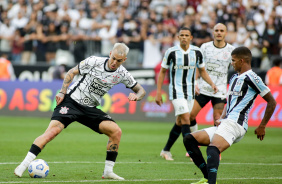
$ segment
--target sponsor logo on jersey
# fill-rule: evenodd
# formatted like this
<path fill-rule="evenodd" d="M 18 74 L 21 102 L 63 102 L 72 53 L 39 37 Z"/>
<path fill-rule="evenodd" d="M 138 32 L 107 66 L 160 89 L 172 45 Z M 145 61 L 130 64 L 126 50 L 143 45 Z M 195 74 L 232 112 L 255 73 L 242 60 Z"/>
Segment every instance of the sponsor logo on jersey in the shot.
<path fill-rule="evenodd" d="M 259 84 L 260 79 L 259 81 L 260 77 L 256 75 L 256 74 L 252 72 L 251 74 L 254 78 L 257 84 L 258 82 Z"/>
<path fill-rule="evenodd" d="M 86 97 L 82 99 L 82 103 L 86 105 L 88 105 L 92 104 L 92 100 L 90 98 Z"/>
<path fill-rule="evenodd" d="M 175 70 L 180 69 L 186 70 L 189 69 L 193 69 L 196 67 L 194 66 L 186 66 L 180 65 L 178 66 L 174 66 L 174 68 Z"/>
<path fill-rule="evenodd" d="M 104 96 L 104 94 L 108 91 L 104 90 L 108 88 L 107 84 L 102 82 L 101 80 L 96 78 L 96 80 L 95 78 L 91 84 L 90 84 L 88 88 L 90 90 L 88 91 L 96 94 L 100 96 Z"/>
<path fill-rule="evenodd" d="M 106 115 L 103 117 L 107 118 L 112 119 L 110 115 Z"/>
<path fill-rule="evenodd" d="M 214 92 L 213 88 L 209 86 L 205 86 L 201 88 L 203 88 L 203 89 L 209 92 Z"/>
<path fill-rule="evenodd" d="M 219 68 L 221 66 L 219 64 L 215 63 L 207 63 L 206 66 L 207 64 L 207 69 L 211 70 L 215 70 Z"/>
<path fill-rule="evenodd" d="M 242 96 L 242 91 L 230 91 L 229 94 L 230 95 L 238 96 Z"/>
<path fill-rule="evenodd" d="M 67 114 L 69 109 L 69 107 L 68 109 L 65 105 L 65 107 L 61 107 L 61 110 L 58 112 L 62 114 Z"/>

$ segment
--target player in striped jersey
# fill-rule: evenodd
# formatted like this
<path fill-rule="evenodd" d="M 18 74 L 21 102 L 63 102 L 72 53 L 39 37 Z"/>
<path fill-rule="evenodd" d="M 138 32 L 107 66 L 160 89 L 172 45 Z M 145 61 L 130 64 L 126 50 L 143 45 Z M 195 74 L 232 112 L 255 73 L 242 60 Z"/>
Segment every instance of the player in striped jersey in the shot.
<path fill-rule="evenodd" d="M 199 68 L 200 73 L 203 79 L 211 86 L 215 93 L 219 90 L 212 81 L 205 69 L 205 65 L 203 60 L 203 56 L 199 48 L 193 45 L 189 45 L 192 38 L 191 32 L 189 28 L 184 27 L 180 29 L 178 37 L 180 41 L 180 45 L 169 48 L 166 52 L 161 65 L 162 67 L 158 78 L 157 87 L 156 103 L 161 106 L 162 104 L 161 89 L 163 84 L 165 73 L 169 69 L 170 73 L 169 98 L 172 102 L 175 110 L 176 122 L 173 127 L 170 133 L 169 138 L 164 148 L 159 155 L 168 160 L 173 160 L 172 155 L 171 157 L 170 149 L 182 131 L 183 137 L 190 133 L 190 123 L 189 116 L 194 102 L 195 92 L 194 83 L 195 81 L 196 67 Z"/>
<path fill-rule="evenodd" d="M 267 105 L 264 116 L 259 126 L 255 129 L 255 133 L 258 139 L 263 140 L 265 135 L 265 128 L 275 109 L 276 102 L 268 88 L 257 74 L 251 70 L 251 62 L 252 56 L 250 50 L 246 47 L 238 47 L 232 51 L 231 55 L 232 57 L 232 65 L 237 73 L 230 80 L 229 89 L 227 95 L 227 103 L 219 120 L 215 121 L 216 125 L 190 134 L 184 138 L 184 144 L 188 153 L 189 153 L 195 164 L 202 172 L 204 176 L 200 181 L 195 183 L 216 184 L 216 180 L 219 163 L 219 154 L 229 148 L 232 144 L 240 141 L 244 136 L 248 128 L 248 115 L 253 105 L 255 99 L 259 94 L 267 103 Z M 207 146 L 207 163 L 206 163 L 198 146 L 199 145 L 206 145 Z"/>
<path fill-rule="evenodd" d="M 200 94 L 195 97 L 193 108 L 190 115 L 190 128 L 192 132 L 198 130 L 198 126 L 196 122 L 196 116 L 205 105 L 211 101 L 213 109 L 213 117 L 214 121 L 220 118 L 226 103 L 227 82 L 228 70 L 231 63 L 231 53 L 234 48 L 233 46 L 225 42 L 225 37 L 227 33 L 227 29 L 225 25 L 221 23 L 219 23 L 214 26 L 213 31 L 213 37 L 214 37 L 213 41 L 208 42 L 201 45 L 201 49 L 205 61 L 206 69 L 208 73 L 212 80 L 218 88 L 219 92 L 214 94 L 208 83 L 207 83 L 201 78 L 198 79 L 199 83 L 196 86 L 196 91 L 198 86 Z M 185 156 L 190 156 L 187 152 Z"/>

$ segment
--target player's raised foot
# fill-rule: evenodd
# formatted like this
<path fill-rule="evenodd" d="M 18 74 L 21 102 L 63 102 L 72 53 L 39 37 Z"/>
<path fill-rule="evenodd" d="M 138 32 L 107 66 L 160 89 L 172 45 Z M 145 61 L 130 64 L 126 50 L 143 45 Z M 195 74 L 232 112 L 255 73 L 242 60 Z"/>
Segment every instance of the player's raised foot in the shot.
<path fill-rule="evenodd" d="M 207 181 L 208 183 L 208 179 L 204 178 L 201 178 L 198 182 L 190 183 L 193 184 L 208 184 Z"/>
<path fill-rule="evenodd" d="M 17 167 L 14 171 L 15 176 L 19 177 L 23 177 L 22 176 L 24 172 L 27 168 L 27 167 L 21 165 L 17 166 Z"/>
<path fill-rule="evenodd" d="M 123 180 L 125 179 L 112 172 L 104 172 L 102 176 L 102 179 L 110 179 L 119 180 Z"/>
<path fill-rule="evenodd" d="M 163 149 L 160 154 L 161 157 L 167 160 L 171 161 L 175 160 L 172 158 L 172 154 L 168 151 L 164 151 Z"/>

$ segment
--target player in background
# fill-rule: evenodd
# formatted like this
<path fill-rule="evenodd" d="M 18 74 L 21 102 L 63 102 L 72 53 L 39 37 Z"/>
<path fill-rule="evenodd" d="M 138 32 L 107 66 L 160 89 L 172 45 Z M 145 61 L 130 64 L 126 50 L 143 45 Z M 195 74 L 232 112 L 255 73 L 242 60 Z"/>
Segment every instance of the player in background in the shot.
<path fill-rule="evenodd" d="M 205 69 L 205 65 L 202 54 L 199 48 L 195 46 L 189 44 L 193 37 L 192 37 L 190 29 L 186 27 L 180 29 L 178 37 L 180 41 L 180 45 L 169 48 L 166 52 L 161 65 L 162 66 L 159 75 L 157 83 L 157 92 L 156 96 L 155 101 L 160 107 L 163 102 L 162 100 L 161 91 L 166 72 L 169 69 L 170 82 L 169 87 L 169 99 L 171 100 L 175 110 L 176 121 L 171 131 L 170 132 L 168 140 L 160 155 L 167 160 L 173 160 L 170 149 L 179 136 L 182 131 L 183 138 L 184 136 L 190 133 L 190 122 L 189 118 L 192 108 L 195 95 L 195 90 L 194 85 L 196 72 L 196 68 L 199 68 L 199 71 L 202 77 L 211 87 L 215 93 L 219 90 L 212 81 Z"/>
<path fill-rule="evenodd" d="M 225 42 L 225 37 L 227 33 L 227 27 L 223 24 L 219 23 L 214 26 L 213 33 L 213 37 L 214 37 L 213 41 L 208 42 L 201 45 L 201 49 L 205 62 L 207 72 L 218 89 L 218 93 L 214 94 L 212 88 L 201 78 L 196 75 L 198 83 L 195 88 L 199 88 L 199 92 L 200 94 L 195 97 L 193 108 L 191 112 L 190 119 L 191 123 L 190 126 L 195 128 L 197 130 L 196 116 L 203 107 L 210 101 L 211 101 L 213 108 L 213 118 L 215 122 L 221 115 L 223 110 L 226 103 L 227 79 L 228 73 L 228 69 L 231 63 L 231 53 L 235 47 Z"/>
<path fill-rule="evenodd" d="M 228 74 L 228 70 L 231 63 L 231 53 L 235 47 L 225 42 L 225 38 L 227 34 L 227 29 L 225 25 L 221 23 L 219 23 L 214 26 L 213 31 L 213 41 L 208 42 L 201 45 L 201 51 L 202 51 L 206 67 L 206 70 L 214 83 L 217 87 L 219 91 L 214 95 L 213 90 L 202 78 L 199 78 L 199 75 L 196 75 L 197 82 L 196 86 L 196 90 L 199 90 L 200 94 L 195 97 L 193 108 L 191 112 L 190 119 L 191 132 L 198 130 L 198 126 L 196 122 L 196 116 L 200 111 L 207 103 L 211 101 L 213 108 L 213 115 L 214 123 L 221 115 L 223 110 L 226 103 L 227 80 Z M 185 156 L 190 156 L 187 152 Z"/>
<path fill-rule="evenodd" d="M 248 115 L 257 96 L 260 95 L 267 103 L 264 116 L 259 126 L 255 129 L 255 133 L 258 139 L 263 140 L 265 135 L 265 128 L 275 109 L 276 103 L 269 89 L 255 72 L 252 71 L 251 66 L 252 55 L 250 50 L 246 47 L 238 47 L 233 50 L 231 54 L 232 58 L 232 65 L 238 73 L 232 76 L 229 83 L 229 88 L 227 98 L 227 103 L 220 118 L 215 121 L 216 126 L 215 126 L 191 133 L 184 138 L 184 144 L 187 151 L 197 167 L 200 169 L 204 176 L 204 178 L 193 184 L 216 184 L 216 181 L 219 163 L 219 154 L 229 148 L 232 144 L 240 141 L 244 136 L 248 128 Z M 208 146 L 206 151 L 207 155 L 207 164 L 205 161 L 198 145 L 204 145 Z"/>
<path fill-rule="evenodd" d="M 109 140 L 107 144 L 107 149 L 105 167 L 102 178 L 108 179 L 125 180 L 113 172 L 113 168 L 118 154 L 118 150 L 122 132 L 120 128 L 110 116 L 99 109 L 96 108 L 101 102 L 102 97 L 116 84 L 123 83 L 127 88 L 131 88 L 134 93 L 130 93 L 128 97 L 129 101 L 135 101 L 140 100 L 144 97 L 146 93 L 143 87 L 135 81 L 131 74 L 122 66 L 130 49 L 124 43 L 116 43 L 109 55 L 109 58 L 92 56 L 82 61 L 76 66 L 68 71 L 64 79 L 62 87 L 60 91 L 56 96 L 57 105 L 54 111 L 48 128 L 43 134 L 36 138 L 25 158 L 15 170 L 14 172 L 16 176 L 21 177 L 28 166 L 37 156 L 45 146 L 48 143 L 61 133 L 63 129 L 73 122 L 76 121 L 88 127 L 99 134 L 104 134 L 108 136 Z M 75 75 L 79 75 L 77 81 L 69 87 Z"/>

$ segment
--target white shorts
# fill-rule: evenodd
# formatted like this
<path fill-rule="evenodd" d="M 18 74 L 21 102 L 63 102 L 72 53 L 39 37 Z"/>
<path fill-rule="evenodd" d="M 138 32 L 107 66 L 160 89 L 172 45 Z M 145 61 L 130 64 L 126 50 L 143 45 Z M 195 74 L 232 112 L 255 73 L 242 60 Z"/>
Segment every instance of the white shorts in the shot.
<path fill-rule="evenodd" d="M 190 113 L 193 107 L 194 103 L 194 98 L 193 100 L 181 99 L 176 99 L 172 100 L 172 103 L 174 107 L 175 112 L 175 116 L 177 116 L 181 114 Z"/>
<path fill-rule="evenodd" d="M 230 146 L 234 143 L 236 143 L 240 141 L 244 136 L 246 132 L 246 130 L 240 125 L 234 121 L 232 120 L 227 119 L 223 119 L 218 127 L 212 127 L 204 129 L 207 133 L 209 135 L 210 141 L 211 142 L 215 133 L 221 136 L 228 142 Z"/>

